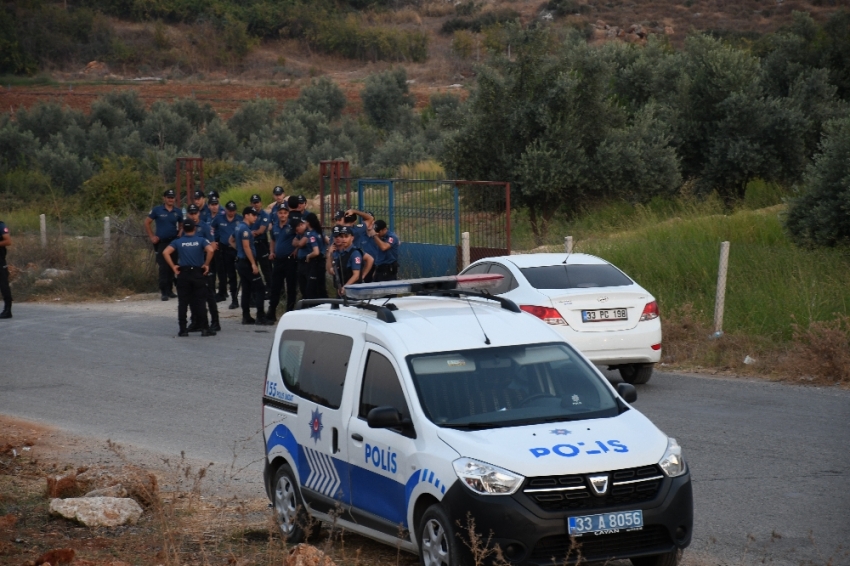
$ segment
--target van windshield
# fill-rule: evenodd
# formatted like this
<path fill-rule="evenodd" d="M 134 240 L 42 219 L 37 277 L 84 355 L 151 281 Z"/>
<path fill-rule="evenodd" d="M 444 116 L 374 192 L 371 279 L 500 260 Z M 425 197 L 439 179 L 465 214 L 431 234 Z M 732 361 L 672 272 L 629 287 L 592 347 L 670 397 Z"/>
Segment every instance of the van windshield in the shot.
<path fill-rule="evenodd" d="M 445 427 L 475 429 L 611 417 L 621 412 L 616 398 L 591 367 L 564 343 L 551 343 L 477 349 L 411 356 L 407 359 L 420 402 L 429 419 L 436 424 Z"/>

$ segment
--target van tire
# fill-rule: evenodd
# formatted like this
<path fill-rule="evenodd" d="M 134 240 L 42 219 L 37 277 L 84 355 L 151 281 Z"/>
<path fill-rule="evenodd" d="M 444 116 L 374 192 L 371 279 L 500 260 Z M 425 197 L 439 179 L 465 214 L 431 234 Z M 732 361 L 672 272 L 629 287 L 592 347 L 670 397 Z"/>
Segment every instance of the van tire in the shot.
<path fill-rule="evenodd" d="M 674 551 L 659 555 L 634 558 L 631 559 L 633 566 L 678 566 L 682 552 L 678 550 L 672 550 Z"/>
<path fill-rule="evenodd" d="M 653 374 L 654 364 L 626 364 L 619 366 L 619 373 L 624 382 L 631 384 L 644 384 L 648 382 Z"/>
<path fill-rule="evenodd" d="M 426 510 L 418 524 L 416 533 L 421 566 L 460 566 L 462 562 L 459 545 L 451 521 L 440 504 L 433 504 Z"/>
<path fill-rule="evenodd" d="M 284 463 L 278 469 L 275 475 L 272 488 L 274 516 L 281 533 L 288 544 L 297 544 L 305 541 L 308 535 L 313 529 L 315 520 L 309 517 L 305 509 L 301 495 L 296 481 L 289 465 Z"/>

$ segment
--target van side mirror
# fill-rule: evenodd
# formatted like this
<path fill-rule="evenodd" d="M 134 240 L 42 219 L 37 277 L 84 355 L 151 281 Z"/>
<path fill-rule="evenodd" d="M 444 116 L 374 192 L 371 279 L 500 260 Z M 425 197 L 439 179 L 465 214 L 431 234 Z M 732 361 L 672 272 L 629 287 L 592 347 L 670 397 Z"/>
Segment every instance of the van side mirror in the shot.
<path fill-rule="evenodd" d="M 371 409 L 367 415 L 367 423 L 370 428 L 400 428 L 402 425 L 402 416 L 396 408 L 389 406 L 381 406 Z"/>
<path fill-rule="evenodd" d="M 626 402 L 631 403 L 635 402 L 637 399 L 637 393 L 636 389 L 633 384 L 623 383 L 619 383 L 616 388 L 618 393 Z"/>

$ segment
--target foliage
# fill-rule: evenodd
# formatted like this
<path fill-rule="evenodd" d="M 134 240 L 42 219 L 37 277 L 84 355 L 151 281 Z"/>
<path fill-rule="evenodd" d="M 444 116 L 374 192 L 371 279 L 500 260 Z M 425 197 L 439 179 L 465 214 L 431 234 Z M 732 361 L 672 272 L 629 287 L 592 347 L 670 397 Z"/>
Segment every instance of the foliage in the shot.
<path fill-rule="evenodd" d="M 343 91 L 338 85 L 326 77 L 322 77 L 318 81 L 313 80 L 309 86 L 302 88 L 298 98 L 294 104 L 309 112 L 317 112 L 323 114 L 327 120 L 335 120 L 339 118 L 347 102 Z"/>
<path fill-rule="evenodd" d="M 466 30 L 456 30 L 454 34 L 451 45 L 452 51 L 453 53 L 462 59 L 467 59 L 472 55 L 476 40 L 474 34 Z"/>
<path fill-rule="evenodd" d="M 455 18 L 448 19 L 441 27 L 440 31 L 444 34 L 449 35 L 459 30 L 468 30 L 474 32 L 479 33 L 484 29 L 496 25 L 514 21 L 519 19 L 520 14 L 512 9 L 498 9 L 482 13 L 477 17 L 471 19 Z"/>
<path fill-rule="evenodd" d="M 401 123 L 405 116 L 410 114 L 410 110 L 414 104 L 414 99 L 409 93 L 406 70 L 402 67 L 381 73 L 369 76 L 360 94 L 366 116 L 375 127 L 386 130 L 392 129 Z"/>
<path fill-rule="evenodd" d="M 785 222 L 786 227 L 797 243 L 806 245 L 827 246 L 846 245 L 850 244 L 850 115 L 845 118 L 828 123 L 819 152 L 806 172 L 803 192 L 791 201 Z"/>
<path fill-rule="evenodd" d="M 240 142 L 247 140 L 251 134 L 258 131 L 264 126 L 271 122 L 277 110 L 277 104 L 275 100 L 271 99 L 260 99 L 253 101 L 249 101 L 243 104 L 234 114 L 228 122 L 228 126 Z"/>
<path fill-rule="evenodd" d="M 144 210 L 152 200 L 152 196 L 162 193 L 162 185 L 154 178 L 140 170 L 138 164 L 129 158 L 120 158 L 116 160 L 104 159 L 100 165 L 100 171 L 84 182 L 81 191 L 81 199 L 85 210 L 89 213 L 101 216 L 134 210 Z"/>

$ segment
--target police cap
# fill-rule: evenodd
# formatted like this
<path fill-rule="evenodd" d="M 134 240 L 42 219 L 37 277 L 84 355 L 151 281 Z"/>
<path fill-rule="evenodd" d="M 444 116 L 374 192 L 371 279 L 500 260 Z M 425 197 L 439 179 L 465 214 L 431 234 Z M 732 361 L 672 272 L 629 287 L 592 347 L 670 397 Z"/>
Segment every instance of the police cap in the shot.
<path fill-rule="evenodd" d="M 198 199 L 199 198 L 205 198 L 205 195 L 203 191 L 202 191 L 199 190 L 194 192 L 194 198 Z"/>
<path fill-rule="evenodd" d="M 257 203 L 262 201 L 262 199 L 259 194 L 253 194 L 250 199 L 250 202 L 253 203 Z"/>
<path fill-rule="evenodd" d="M 344 218 L 345 214 L 346 213 L 342 210 L 337 210 L 334 216 L 334 220 L 338 220 Z"/>
<path fill-rule="evenodd" d="M 383 220 L 376 220 L 374 224 L 374 229 L 377 233 L 378 232 L 386 228 L 387 228 L 387 223 Z"/>
<path fill-rule="evenodd" d="M 225 206 L 226 210 L 232 211 L 236 211 L 237 210 L 237 206 L 235 202 L 231 200 L 227 202 Z"/>
<path fill-rule="evenodd" d="M 257 211 L 252 207 L 249 206 L 244 208 L 242 216 L 252 215 L 256 216 L 257 215 Z"/>
<path fill-rule="evenodd" d="M 210 190 L 208 193 L 209 198 L 213 198 L 214 197 L 218 198 L 220 196 L 218 192 L 214 190 Z"/>
<path fill-rule="evenodd" d="M 176 195 L 175 191 L 172 189 L 168 189 L 164 191 L 163 196 L 166 197 L 174 198 Z"/>
<path fill-rule="evenodd" d="M 193 230 L 196 226 L 194 221 L 190 219 L 186 218 L 183 221 L 183 229 L 187 231 Z"/>
<path fill-rule="evenodd" d="M 210 196 L 209 200 L 209 204 L 211 205 L 215 204 L 219 204 L 219 200 L 217 196 Z"/>
<path fill-rule="evenodd" d="M 353 233 L 350 227 L 346 226 L 342 225 L 344 226 L 338 226 L 339 230 L 339 234 L 340 236 L 349 235 L 353 235 Z M 334 232 L 334 235 L 336 235 L 336 232 Z"/>
<path fill-rule="evenodd" d="M 279 195 L 284 194 L 284 189 L 280 186 L 275 186 L 273 190 L 273 194 L 275 195 Z"/>
<path fill-rule="evenodd" d="M 187 207 L 187 213 L 190 214 L 195 214 L 200 212 L 200 210 L 198 206 L 194 204 L 192 204 Z"/>
<path fill-rule="evenodd" d="M 305 196 L 303 195 L 297 195 L 297 203 L 300 204 L 306 204 L 307 200 Z"/>

